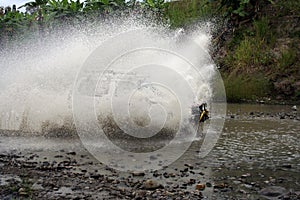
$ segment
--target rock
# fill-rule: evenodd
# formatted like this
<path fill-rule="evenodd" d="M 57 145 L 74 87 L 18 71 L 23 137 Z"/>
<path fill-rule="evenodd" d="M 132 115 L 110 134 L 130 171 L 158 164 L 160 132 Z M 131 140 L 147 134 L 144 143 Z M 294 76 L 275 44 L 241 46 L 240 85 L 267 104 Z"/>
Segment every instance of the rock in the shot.
<path fill-rule="evenodd" d="M 237 185 L 241 184 L 241 181 L 237 180 L 233 181 L 233 183 Z"/>
<path fill-rule="evenodd" d="M 65 153 L 68 155 L 76 155 L 76 152 L 72 151 Z"/>
<path fill-rule="evenodd" d="M 132 193 L 132 196 L 136 197 L 136 199 L 143 199 L 141 198 L 147 194 L 147 192 L 145 191 L 139 190 L 137 191 Z"/>
<path fill-rule="evenodd" d="M 194 168 L 193 165 L 186 163 L 183 165 L 189 168 L 189 169 L 193 169 Z"/>
<path fill-rule="evenodd" d="M 146 174 L 143 172 L 132 172 L 132 175 L 135 176 L 144 176 Z"/>
<path fill-rule="evenodd" d="M 28 194 L 25 190 L 24 188 L 20 188 L 18 191 L 19 195 L 22 196 L 28 196 Z"/>
<path fill-rule="evenodd" d="M 216 184 L 215 183 L 214 188 L 218 189 L 222 189 L 228 186 L 224 183 L 219 183 L 221 184 Z"/>
<path fill-rule="evenodd" d="M 285 114 L 283 113 L 284 114 L 280 114 L 279 117 L 281 119 L 285 119 Z"/>
<path fill-rule="evenodd" d="M 166 172 L 163 173 L 164 178 L 169 178 L 169 174 Z"/>
<path fill-rule="evenodd" d="M 247 192 L 245 190 L 241 189 L 237 191 L 242 194 L 247 194 Z"/>
<path fill-rule="evenodd" d="M 179 171 L 182 173 L 184 173 L 189 171 L 189 168 L 185 168 L 182 170 Z"/>
<path fill-rule="evenodd" d="M 158 158 L 156 156 L 152 155 L 148 158 L 151 160 L 156 160 Z"/>
<path fill-rule="evenodd" d="M 143 184 L 144 189 L 151 190 L 157 189 L 159 188 L 163 188 L 163 186 L 156 181 L 151 179 L 147 179 L 149 180 L 146 180 Z"/>
<path fill-rule="evenodd" d="M 245 173 L 247 174 L 244 174 L 240 177 L 242 178 L 246 178 L 251 176 L 251 174 L 249 173 Z"/>
<path fill-rule="evenodd" d="M 212 184 L 209 182 L 207 182 L 206 185 L 208 187 L 212 187 Z"/>
<path fill-rule="evenodd" d="M 292 167 L 292 165 L 290 164 L 286 164 L 282 165 L 282 168 L 286 168 L 291 169 Z"/>
<path fill-rule="evenodd" d="M 204 190 L 205 188 L 205 184 L 196 184 L 195 189 L 198 190 Z"/>
<path fill-rule="evenodd" d="M 286 192 L 287 194 L 287 190 L 285 188 L 278 186 L 270 186 L 265 188 L 264 188 L 261 190 L 259 192 L 260 195 L 268 197 L 278 197 L 283 196 Z"/>
<path fill-rule="evenodd" d="M 43 190 L 44 188 L 41 184 L 35 183 L 32 185 L 32 189 L 35 190 Z"/>
<path fill-rule="evenodd" d="M 292 108 L 293 111 L 297 111 L 297 106 L 295 104 Z"/>
<path fill-rule="evenodd" d="M 71 188 L 62 186 L 63 187 L 58 188 L 60 189 L 54 192 L 57 194 L 65 195 L 69 194 L 73 194 L 74 193 Z"/>
<path fill-rule="evenodd" d="M 196 183 L 196 180 L 194 179 L 190 179 L 188 183 L 188 184 L 192 184 L 191 185 Z"/>

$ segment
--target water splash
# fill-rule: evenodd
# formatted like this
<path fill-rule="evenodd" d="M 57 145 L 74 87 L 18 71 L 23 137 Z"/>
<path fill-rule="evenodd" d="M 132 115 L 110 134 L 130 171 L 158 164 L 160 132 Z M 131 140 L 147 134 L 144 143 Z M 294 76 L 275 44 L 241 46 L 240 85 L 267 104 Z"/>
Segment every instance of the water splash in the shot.
<path fill-rule="evenodd" d="M 200 101 L 207 101 L 211 98 L 212 94 L 210 83 L 215 71 L 213 62 L 199 52 L 195 52 L 195 48 L 201 48 L 207 53 L 210 43 L 210 33 L 211 25 L 205 23 L 189 33 L 185 33 L 182 29 L 178 30 L 171 30 L 165 25 L 158 25 L 147 19 L 142 19 L 131 18 L 124 20 L 113 20 L 109 22 L 104 22 L 97 25 L 82 25 L 80 29 L 75 29 L 58 30 L 43 38 L 36 38 L 17 45 L 10 50 L 6 49 L 0 53 L 0 68 L 1 72 L 0 79 L 0 129 L 19 131 L 20 134 L 43 134 L 55 131 L 73 132 L 75 128 L 73 120 L 72 99 L 73 87 L 77 74 L 88 57 L 96 48 L 109 38 L 112 38 L 122 33 L 152 27 L 160 34 L 154 34 L 148 31 L 149 36 L 140 41 L 146 45 L 159 42 L 171 49 L 180 47 L 183 55 L 188 54 L 195 59 L 204 63 L 200 66 L 196 66 L 201 74 L 205 74 L 205 78 L 201 80 L 194 80 L 195 78 L 188 70 L 181 73 L 186 73 L 185 76 L 194 85 L 190 86 L 198 89 L 199 99 L 193 99 L 194 104 Z M 169 96 L 164 97 L 150 94 L 153 90 L 143 86 L 147 82 L 140 82 L 140 86 L 142 86 L 144 91 L 140 91 L 136 93 L 135 107 L 131 110 L 134 123 L 144 126 L 150 123 L 148 118 L 140 108 L 152 102 L 161 102 Z M 174 66 L 174 69 L 179 66 L 176 60 L 162 61 L 162 65 Z M 144 56 L 136 55 L 137 57 L 129 58 L 126 62 L 136 62 L 141 60 Z M 200 46 L 189 46 L 189 37 Z M 118 90 L 122 90 L 133 87 L 125 84 Z M 146 93 L 151 96 L 146 102 L 142 95 Z M 106 109 L 103 103 L 101 110 L 104 113 Z M 168 102 L 166 103 L 172 110 L 172 103 Z M 118 49 L 120 44 L 115 44 L 114 48 Z M 88 88 L 84 88 L 83 91 L 89 93 Z M 166 94 L 163 90 L 157 92 Z M 106 74 L 106 78 L 112 75 Z M 113 75 L 115 79 L 117 75 Z M 193 105 L 188 105 L 189 108 Z"/>

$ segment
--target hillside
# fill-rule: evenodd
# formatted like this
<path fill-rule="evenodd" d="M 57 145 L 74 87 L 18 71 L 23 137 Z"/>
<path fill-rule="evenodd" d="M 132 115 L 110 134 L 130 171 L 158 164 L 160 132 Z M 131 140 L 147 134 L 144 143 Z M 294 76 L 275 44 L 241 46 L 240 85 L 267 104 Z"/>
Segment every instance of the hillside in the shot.
<path fill-rule="evenodd" d="M 171 28 L 187 28 L 204 21 L 213 21 L 217 27 L 214 34 L 212 55 L 219 67 L 224 80 L 228 102 L 252 101 L 277 102 L 300 102 L 300 68 L 299 64 L 300 44 L 300 1 L 290 0 L 283 1 L 277 0 L 191 0 L 169 1 L 158 0 L 128 1 L 123 0 L 115 1 L 88 0 L 84 1 L 65 1 L 57 0 L 49 1 L 45 0 L 41 1 L 36 0 L 25 5 L 27 12 L 22 14 L 15 6 L 4 8 L 0 6 L 0 49 L 10 49 L 11 45 L 29 38 L 34 38 L 50 34 L 55 29 L 87 22 L 92 24 L 110 17 L 116 17 L 139 14 L 153 18 L 157 17 L 159 22 L 168 23 Z"/>
<path fill-rule="evenodd" d="M 216 43 L 218 47 L 215 53 L 215 59 L 219 65 L 223 76 L 227 94 L 227 98 L 229 102 L 246 101 L 255 101 L 257 100 L 267 102 L 292 102 L 300 100 L 300 64 L 299 60 L 300 52 L 300 14 L 300 2 L 289 0 L 287 1 L 273 1 L 272 3 L 260 0 L 251 16 L 241 17 L 231 16 L 227 25 L 223 30 L 222 34 L 218 36 Z"/>

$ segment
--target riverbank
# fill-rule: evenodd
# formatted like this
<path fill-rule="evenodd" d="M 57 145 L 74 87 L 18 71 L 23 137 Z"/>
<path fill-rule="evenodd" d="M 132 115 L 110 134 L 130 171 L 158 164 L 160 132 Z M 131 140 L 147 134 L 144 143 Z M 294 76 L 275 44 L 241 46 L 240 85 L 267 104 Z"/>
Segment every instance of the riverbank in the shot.
<path fill-rule="evenodd" d="M 252 5 L 253 10 L 244 16 L 231 15 L 227 23 L 215 37 L 214 42 L 215 50 L 213 56 L 219 67 L 224 81 L 228 102 L 242 102 L 249 101 L 254 102 L 257 100 L 267 102 L 282 102 L 299 103 L 300 95 L 300 72 L 299 59 L 300 55 L 299 36 L 300 27 L 299 18 L 296 13 L 299 13 L 299 2 L 289 0 L 284 2 L 278 1 L 266 2 L 268 1 L 257 1 L 256 6 Z"/>

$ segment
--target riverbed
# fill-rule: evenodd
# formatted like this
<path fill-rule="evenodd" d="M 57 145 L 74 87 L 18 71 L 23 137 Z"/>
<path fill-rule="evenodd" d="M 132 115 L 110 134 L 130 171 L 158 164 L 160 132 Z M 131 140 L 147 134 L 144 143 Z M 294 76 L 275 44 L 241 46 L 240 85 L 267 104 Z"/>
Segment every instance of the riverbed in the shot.
<path fill-rule="evenodd" d="M 42 136 L 13 136 L 1 135 L 0 140 L 0 199 L 7 199 L 15 198 L 50 199 L 183 199 L 300 199 L 300 113 L 292 110 L 290 105 L 227 104 L 227 114 L 223 130 L 217 143 L 207 156 L 199 159 L 199 151 L 200 141 L 194 141 L 190 147 L 180 158 L 170 165 L 166 166 L 159 170 L 148 170 L 144 172 L 121 172 L 105 166 L 95 159 L 84 147 L 78 138 L 46 138 Z M 148 162 L 153 162 L 159 158 L 151 157 Z"/>

